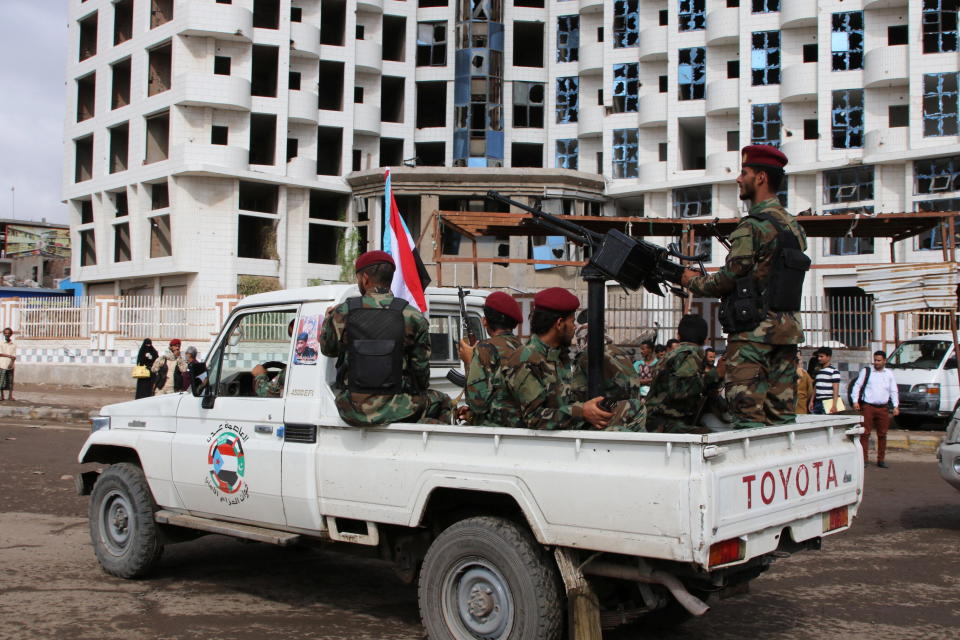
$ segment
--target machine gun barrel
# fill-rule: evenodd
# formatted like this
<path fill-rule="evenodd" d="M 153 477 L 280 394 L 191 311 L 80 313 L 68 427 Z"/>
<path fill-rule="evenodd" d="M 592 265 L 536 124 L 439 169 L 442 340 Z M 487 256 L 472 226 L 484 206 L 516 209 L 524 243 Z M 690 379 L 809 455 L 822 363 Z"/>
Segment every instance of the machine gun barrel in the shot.
<path fill-rule="evenodd" d="M 590 246 L 599 246 L 604 240 L 603 234 L 598 233 L 538 209 L 504 196 L 498 192 L 491 190 L 486 193 L 488 198 L 519 208 L 533 215 L 534 222 L 583 245 Z"/>

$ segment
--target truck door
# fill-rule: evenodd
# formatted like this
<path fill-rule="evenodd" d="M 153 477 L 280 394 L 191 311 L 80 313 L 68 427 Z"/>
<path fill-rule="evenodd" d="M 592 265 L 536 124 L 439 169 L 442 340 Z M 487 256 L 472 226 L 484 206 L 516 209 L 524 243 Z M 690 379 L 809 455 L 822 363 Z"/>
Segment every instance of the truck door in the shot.
<path fill-rule="evenodd" d="M 183 503 L 190 512 L 215 515 L 271 524 L 286 524 L 281 493 L 281 455 L 283 442 L 284 394 L 287 370 L 293 345 L 292 328 L 297 311 L 296 307 L 271 307 L 239 312 L 207 358 L 208 374 L 205 388 L 185 397 L 179 406 L 176 434 L 173 443 L 172 476 Z M 258 365 L 265 367 L 267 379 L 256 380 L 252 370 Z"/>

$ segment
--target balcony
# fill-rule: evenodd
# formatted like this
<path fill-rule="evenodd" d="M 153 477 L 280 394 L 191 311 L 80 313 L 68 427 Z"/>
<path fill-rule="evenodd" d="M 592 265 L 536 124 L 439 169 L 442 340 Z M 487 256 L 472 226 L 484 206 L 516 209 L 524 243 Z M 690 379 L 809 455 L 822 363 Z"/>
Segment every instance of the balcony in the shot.
<path fill-rule="evenodd" d="M 908 84 L 909 79 L 908 72 L 908 46 L 880 46 L 866 52 L 864 58 L 864 86 L 868 88 L 879 87 L 889 87 Z"/>
<path fill-rule="evenodd" d="M 639 52 L 639 59 L 643 61 L 667 60 L 667 28 L 664 26 L 653 26 L 646 29 L 640 33 Z"/>
<path fill-rule="evenodd" d="M 249 152 L 246 148 L 234 146 L 197 143 L 187 143 L 185 144 L 172 146 L 174 160 L 187 166 L 187 171 L 205 173 L 220 170 L 228 172 L 247 170 Z"/>
<path fill-rule="evenodd" d="M 318 99 L 318 93 L 305 90 L 290 90 L 288 100 L 288 118 L 291 122 L 305 124 L 317 124 L 319 120 Z"/>
<path fill-rule="evenodd" d="M 668 111 L 667 104 L 667 93 L 657 93 L 640 96 L 639 102 L 638 127 L 646 127 L 663 126 L 666 124 Z"/>
<path fill-rule="evenodd" d="M 818 156 L 817 150 L 818 144 L 818 140 L 799 140 L 784 141 L 781 146 L 781 150 L 788 158 L 792 166 L 810 164 L 817 162 Z"/>
<path fill-rule="evenodd" d="M 780 14 L 781 20 L 781 28 L 794 28 L 810 26 L 816 26 L 818 13 L 817 0 L 790 0 L 786 2 L 781 2 Z"/>
<path fill-rule="evenodd" d="M 177 17 L 181 24 L 179 34 L 186 36 L 211 37 L 221 40 L 251 41 L 253 33 L 253 18 L 252 13 L 249 9 L 231 4 L 223 4 L 212 2 L 189 2 L 177 7 Z"/>
<path fill-rule="evenodd" d="M 707 15 L 706 41 L 708 45 L 717 45 L 736 44 L 739 40 L 739 9 L 735 8 L 723 7 L 712 11 Z"/>
<path fill-rule="evenodd" d="M 706 168 L 707 174 L 724 178 L 735 176 L 739 173 L 741 159 L 738 151 L 723 151 L 708 154 L 706 160 Z"/>
<path fill-rule="evenodd" d="M 604 107 L 596 105 L 590 105 L 579 110 L 577 126 L 579 137 L 594 137 L 601 136 L 603 131 Z"/>
<path fill-rule="evenodd" d="M 864 0 L 863 7 L 866 10 L 871 10 L 893 8 L 907 7 L 909 4 L 909 0 Z"/>
<path fill-rule="evenodd" d="M 368 135 L 379 136 L 381 132 L 381 111 L 379 105 L 374 105 L 359 103 L 354 105 L 354 131 L 359 134 L 364 135 Z"/>
<path fill-rule="evenodd" d="M 640 165 L 639 182 L 645 187 L 654 186 L 661 187 L 667 180 L 667 162 L 647 162 Z"/>
<path fill-rule="evenodd" d="M 596 44 L 589 46 L 580 45 L 579 50 L 579 71 L 581 75 L 586 75 L 602 73 L 603 69 L 603 60 L 604 50 L 602 46 Z"/>
<path fill-rule="evenodd" d="M 317 175 L 316 170 L 317 167 L 316 160 L 303 157 L 296 157 L 287 162 L 287 176 L 295 179 L 302 180 L 312 181 L 316 180 Z"/>
<path fill-rule="evenodd" d="M 907 150 L 909 139 L 909 127 L 899 127 L 889 128 L 885 127 L 867 131 L 864 140 L 864 156 L 902 152 Z"/>
<path fill-rule="evenodd" d="M 739 79 L 735 78 L 724 78 L 726 79 L 716 80 L 708 83 L 706 91 L 706 115 L 716 115 L 735 114 L 739 112 Z"/>
<path fill-rule="evenodd" d="M 292 22 L 290 34 L 291 45 L 291 55 L 295 57 L 300 57 L 319 58 L 320 52 L 319 29 L 311 24 Z"/>
<path fill-rule="evenodd" d="M 781 76 L 780 94 L 782 102 L 796 102 L 814 100 L 817 96 L 817 65 L 812 63 L 790 65 Z"/>
<path fill-rule="evenodd" d="M 240 77 L 210 74 L 197 72 L 179 75 L 173 81 L 174 103 L 185 106 L 208 107 L 228 110 L 251 111 L 250 81 Z"/>
<path fill-rule="evenodd" d="M 579 0 L 579 12 L 582 14 L 586 14 L 598 12 L 602 12 L 604 7 L 604 0 Z"/>
<path fill-rule="evenodd" d="M 375 13 L 383 13 L 383 0 L 357 0 L 356 5 L 358 11 L 363 11 Z"/>
<path fill-rule="evenodd" d="M 382 69 L 382 45 L 372 40 L 355 40 L 356 65 L 356 69 L 363 72 L 380 73 Z"/>

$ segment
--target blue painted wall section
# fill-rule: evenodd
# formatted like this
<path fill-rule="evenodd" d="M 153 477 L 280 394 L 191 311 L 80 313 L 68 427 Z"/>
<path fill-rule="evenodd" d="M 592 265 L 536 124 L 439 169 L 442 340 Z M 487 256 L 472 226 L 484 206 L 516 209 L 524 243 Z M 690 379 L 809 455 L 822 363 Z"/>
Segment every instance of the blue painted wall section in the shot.
<path fill-rule="evenodd" d="M 503 131 L 503 67 L 504 29 L 502 21 L 502 3 L 498 0 L 473 0 L 469 3 L 457 2 L 457 47 L 455 59 L 454 100 L 454 136 L 453 165 L 460 167 L 503 167 L 504 150 Z"/>

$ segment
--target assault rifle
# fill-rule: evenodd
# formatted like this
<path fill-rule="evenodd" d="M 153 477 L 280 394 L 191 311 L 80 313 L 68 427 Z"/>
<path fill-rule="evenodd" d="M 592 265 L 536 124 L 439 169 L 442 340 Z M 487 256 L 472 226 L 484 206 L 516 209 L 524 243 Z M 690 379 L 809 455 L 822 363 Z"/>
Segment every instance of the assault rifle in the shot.
<path fill-rule="evenodd" d="M 478 341 L 477 336 L 469 322 L 465 304 L 465 297 L 471 292 L 463 290 L 463 287 L 458 286 L 459 309 L 462 328 L 462 335 L 469 345 L 474 346 Z M 456 369 L 450 368 L 446 375 L 447 380 L 456 386 L 461 388 L 465 388 L 466 380 L 466 370 L 462 373 Z"/>

